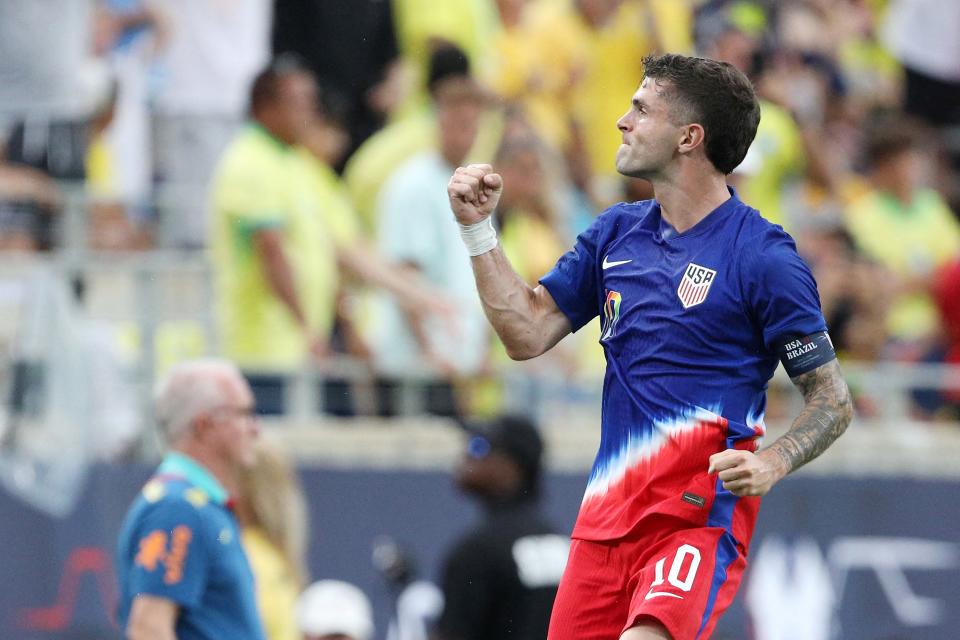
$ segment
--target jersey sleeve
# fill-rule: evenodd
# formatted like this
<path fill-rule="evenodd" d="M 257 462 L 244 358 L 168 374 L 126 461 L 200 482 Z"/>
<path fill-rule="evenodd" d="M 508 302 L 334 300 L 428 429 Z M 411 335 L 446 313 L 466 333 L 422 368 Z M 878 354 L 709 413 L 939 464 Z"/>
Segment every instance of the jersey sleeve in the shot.
<path fill-rule="evenodd" d="M 810 269 L 798 253 L 793 239 L 778 227 L 772 227 L 756 237 L 744 251 L 745 258 L 742 264 L 745 287 L 745 297 L 751 313 L 761 330 L 765 347 L 772 352 L 776 351 L 780 340 L 793 337 L 807 336 L 827 329 L 821 309 L 817 286 Z"/>
<path fill-rule="evenodd" d="M 598 276 L 597 272 L 598 264 L 599 242 L 605 228 L 608 216 L 602 213 L 588 229 L 579 235 L 573 248 L 561 257 L 552 270 L 540 279 L 540 283 L 548 290 L 560 309 L 567 317 L 574 331 L 578 330 L 599 314 Z"/>
<path fill-rule="evenodd" d="M 299 155 L 308 170 L 312 187 L 319 198 L 318 213 L 321 217 L 335 244 L 339 247 L 348 246 L 362 236 L 357 212 L 343 183 L 330 168 L 305 149 L 299 149 Z"/>
<path fill-rule="evenodd" d="M 283 227 L 286 222 L 289 205 L 280 185 L 289 183 L 282 175 L 278 175 L 283 169 L 264 158 L 252 157 L 231 163 L 220 175 L 215 193 L 215 206 L 227 213 L 233 230 L 247 239 L 259 230 Z"/>
<path fill-rule="evenodd" d="M 210 559 L 203 543 L 202 523 L 199 509 L 183 499 L 171 498 L 157 504 L 145 514 L 140 526 L 135 544 L 130 580 L 132 594 L 149 594 L 170 600 L 183 607 L 193 607 L 199 605 L 206 583 Z"/>

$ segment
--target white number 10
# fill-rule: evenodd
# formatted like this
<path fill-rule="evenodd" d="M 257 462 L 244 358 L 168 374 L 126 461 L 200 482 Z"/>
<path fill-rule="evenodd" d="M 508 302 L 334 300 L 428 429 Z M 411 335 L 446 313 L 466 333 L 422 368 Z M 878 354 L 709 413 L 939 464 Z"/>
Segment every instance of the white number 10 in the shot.
<path fill-rule="evenodd" d="M 673 560 L 667 579 L 669 584 L 683 591 L 690 591 L 702 557 L 698 549 L 690 545 L 684 544 L 678 550 Z M 664 569 L 666 558 L 662 558 L 655 564 L 655 578 L 650 587 L 654 587 L 664 583 Z M 679 576 L 686 555 L 691 555 L 691 562 L 684 579 L 680 580 Z"/>

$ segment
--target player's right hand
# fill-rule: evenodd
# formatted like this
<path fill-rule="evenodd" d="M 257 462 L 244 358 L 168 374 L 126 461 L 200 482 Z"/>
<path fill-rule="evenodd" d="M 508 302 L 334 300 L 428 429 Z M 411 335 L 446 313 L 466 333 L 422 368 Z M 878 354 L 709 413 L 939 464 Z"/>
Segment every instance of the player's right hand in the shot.
<path fill-rule="evenodd" d="M 498 174 L 493 172 L 492 166 L 488 164 L 474 164 L 456 169 L 448 184 L 448 195 L 453 213 L 460 224 L 471 225 L 480 222 L 491 214 L 495 210 L 503 188 L 503 178 Z"/>

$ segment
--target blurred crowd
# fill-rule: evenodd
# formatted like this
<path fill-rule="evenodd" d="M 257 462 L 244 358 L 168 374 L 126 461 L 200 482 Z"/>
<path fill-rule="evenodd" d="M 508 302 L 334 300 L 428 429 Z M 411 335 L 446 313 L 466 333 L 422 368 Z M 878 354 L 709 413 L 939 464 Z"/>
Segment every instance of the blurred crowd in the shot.
<path fill-rule="evenodd" d="M 67 241 L 62 212 L 82 194 L 86 244 L 92 252 L 180 251 L 208 257 L 214 276 L 219 350 L 248 373 L 261 409 L 283 412 L 285 376 L 344 353 L 368 369 L 378 414 L 403 413 L 405 402 L 439 415 L 492 414 L 505 405 L 514 410 L 537 394 L 537 375 L 561 382 L 594 376 L 603 366 L 595 327 L 585 329 L 544 360 L 515 366 L 522 381 L 500 375 L 507 359 L 483 320 L 468 261 L 446 203 L 446 180 L 458 164 L 490 161 L 506 180 L 497 220 L 502 246 L 522 277 L 534 284 L 600 211 L 614 202 L 652 197 L 649 184 L 617 175 L 613 160 L 621 138 L 615 124 L 643 76 L 642 56 L 657 51 L 695 53 L 729 62 L 749 74 L 763 101 L 760 129 L 747 157 L 729 178 L 744 200 L 789 231 L 815 272 L 835 347 L 849 361 L 960 363 L 960 0 L 162 0 L 35 0 L 0 4 L 0 250 L 53 253 Z M 913 411 L 922 418 L 960 417 L 960 393 L 920 389 L 913 394 Z M 324 411 L 347 415 L 357 412 L 349 379 L 324 380 Z M 870 389 L 858 389 L 861 414 L 874 412 Z"/>

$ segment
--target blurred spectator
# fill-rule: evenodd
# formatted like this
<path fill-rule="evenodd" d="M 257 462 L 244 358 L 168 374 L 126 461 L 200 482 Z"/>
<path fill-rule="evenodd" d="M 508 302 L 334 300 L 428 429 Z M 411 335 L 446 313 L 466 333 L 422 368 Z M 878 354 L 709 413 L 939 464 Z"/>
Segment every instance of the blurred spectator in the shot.
<path fill-rule="evenodd" d="M 372 640 L 374 631 L 372 608 L 366 595 L 354 585 L 336 580 L 322 580 L 314 583 L 301 594 L 297 603 L 297 624 L 303 640 Z"/>
<path fill-rule="evenodd" d="M 90 121 L 109 101 L 109 75 L 104 63 L 96 57 L 94 31 L 96 3 L 92 0 L 71 0 L 67 3 L 42 0 L 34 3 L 0 3 L 0 174 L 0 245 L 25 250 L 51 249 L 55 241 L 55 213 L 64 200 L 52 179 L 83 180 L 86 174 L 85 160 L 91 135 Z"/>
<path fill-rule="evenodd" d="M 78 103 L 83 104 L 82 115 L 65 118 L 48 118 L 30 113 L 22 116 L 6 132 L 6 160 L 12 163 L 33 167 L 56 179 L 81 181 L 85 179 L 87 152 L 91 139 L 104 128 L 111 118 L 115 95 L 114 85 L 105 66 L 92 61 L 85 73 L 85 85 L 82 98 L 78 98 Z"/>
<path fill-rule="evenodd" d="M 99 99 L 95 78 L 102 75 L 93 56 L 93 20 L 94 0 L 38 0 L 29 2 L 0 2 L 0 136 L 4 135 L 12 123 L 28 118 L 32 131 L 52 122 L 83 122 L 93 111 Z M 37 137 L 32 135 L 32 144 L 37 144 Z"/>
<path fill-rule="evenodd" d="M 42 171 L 31 167 L 7 164 L 3 156 L 3 150 L 0 146 L 0 251 L 14 251 L 31 252 L 51 248 L 53 241 L 53 228 L 54 216 L 61 204 L 61 195 L 54 181 Z"/>
<path fill-rule="evenodd" d="M 561 179 L 563 172 L 554 170 L 556 162 L 549 150 L 526 124 L 515 119 L 508 121 L 507 131 L 495 158 L 494 166 L 504 179 L 505 186 L 494 217 L 503 250 L 520 277 L 533 287 L 549 271 L 569 245 L 567 227 L 560 218 L 558 203 L 565 187 Z M 505 407 L 520 413 L 528 413 L 540 405 L 540 394 L 551 384 L 561 384 L 584 365 L 602 357 L 602 351 L 597 347 L 595 335 L 588 331 L 583 331 L 567 339 L 542 358 L 521 362 L 511 362 L 499 341 L 493 342 L 491 360 L 504 397 L 498 406 L 487 397 L 488 407 L 481 406 L 474 400 L 472 409 L 481 415 L 488 415 Z M 550 382 L 543 384 L 543 376 L 549 376 Z M 478 387 L 473 385 L 474 393 L 478 393 Z"/>
<path fill-rule="evenodd" d="M 406 90 L 403 79 L 404 73 L 399 60 L 393 17 L 392 3 L 381 0 L 344 0 L 317 2 L 313 0 L 276 0 L 274 7 L 273 48 L 275 54 L 294 52 L 302 57 L 319 82 L 328 108 L 343 116 L 349 139 L 347 157 L 372 134 L 383 126 L 387 117 L 401 101 Z M 337 161 L 334 166 L 342 169 Z"/>
<path fill-rule="evenodd" d="M 73 205 L 84 207 L 87 217 L 87 247 L 97 250 L 133 250 L 149 248 L 152 244 L 152 236 L 150 226 L 143 215 L 145 201 L 127 200 L 122 192 L 122 182 L 130 179 L 123 176 L 124 153 L 132 150 L 119 151 L 111 142 L 111 135 L 118 111 L 118 84 L 114 83 L 108 102 L 94 116 L 87 127 L 90 142 L 85 159 L 85 202 Z"/>
<path fill-rule="evenodd" d="M 102 49 L 116 81 L 115 113 L 109 126 L 94 144 L 101 147 L 92 153 L 91 180 L 96 186 L 95 198 L 115 200 L 123 204 L 127 214 L 140 221 L 146 221 L 152 194 L 151 132 L 149 104 L 150 80 L 156 72 L 157 56 L 169 38 L 168 18 L 157 3 L 146 0 L 103 0 L 98 15 L 98 47 Z"/>
<path fill-rule="evenodd" d="M 784 193 L 790 182 L 799 181 L 804 168 L 805 158 L 801 132 L 787 105 L 782 105 L 771 99 L 769 93 L 779 97 L 779 79 L 785 77 L 789 84 L 790 72 L 774 74 L 772 69 L 760 67 L 761 40 L 766 18 L 757 6 L 750 3 L 736 3 L 709 15 L 701 21 L 700 32 L 706 56 L 732 64 L 751 77 L 757 87 L 762 115 L 756 136 L 743 161 L 731 175 L 731 183 L 738 187 L 742 198 L 760 211 L 764 217 L 776 223 L 786 224 L 783 208 Z"/>
<path fill-rule="evenodd" d="M 363 279 L 390 288 L 413 316 L 445 310 L 443 302 L 430 295 L 418 282 L 392 268 L 354 236 L 350 219 L 338 216 L 342 211 L 324 205 L 323 193 L 318 191 L 316 163 L 301 146 L 320 126 L 317 87 L 310 73 L 293 57 L 279 59 L 256 78 L 252 90 L 252 121 L 240 132 L 222 157 L 213 185 L 215 217 L 212 251 L 223 350 L 247 372 L 262 411 L 268 414 L 283 411 L 284 377 L 300 370 L 311 358 L 315 361 L 327 355 L 339 277 L 338 264 Z"/>
<path fill-rule="evenodd" d="M 255 464 L 241 473 L 236 503 L 236 513 L 241 526 L 243 545 L 249 559 L 256 586 L 257 601 L 267 640 L 299 640 L 296 622 L 296 604 L 298 595 L 306 583 L 306 559 L 308 532 L 307 509 L 303 492 L 299 484 L 293 464 L 277 443 L 262 438 L 257 444 Z"/>
<path fill-rule="evenodd" d="M 570 129 L 569 114 L 563 101 L 557 99 L 557 95 L 566 90 L 569 79 L 552 67 L 548 59 L 553 51 L 538 40 L 533 19 L 533 4 L 527 0 L 497 0 L 500 21 L 499 28 L 494 36 L 490 63 L 485 70 L 484 82 L 509 104 L 521 109 L 524 116 L 534 127 L 545 142 L 560 153 L 570 145 Z"/>
<path fill-rule="evenodd" d="M 519 275 L 528 282 L 534 283 L 550 269 L 565 251 L 568 244 L 567 239 L 560 231 L 562 227 L 551 190 L 552 180 L 544 168 L 546 151 L 534 132 L 520 129 L 505 136 L 495 158 L 495 166 L 502 176 L 510 180 L 501 197 L 496 214 L 495 222 L 499 227 L 501 241 L 507 254 Z"/>
<path fill-rule="evenodd" d="M 393 8 L 399 48 L 403 59 L 410 64 L 416 89 L 407 108 L 415 108 L 426 99 L 422 89 L 427 89 L 430 76 L 431 57 L 436 49 L 446 46 L 452 46 L 464 52 L 472 69 L 479 71 L 488 60 L 492 38 L 497 24 L 496 4 L 491 0 L 446 0 L 442 3 L 431 0 L 393 0 Z"/>
<path fill-rule="evenodd" d="M 485 640 L 493 638 L 515 638 L 519 640 L 540 640 L 546 637 L 552 607 L 569 549 L 569 541 L 561 535 L 540 515 L 538 507 L 542 469 L 543 443 L 534 424 L 524 418 L 505 416 L 489 422 L 470 425 L 465 450 L 455 472 L 459 488 L 478 501 L 485 512 L 483 521 L 455 543 L 444 561 L 442 584 L 445 605 L 436 630 L 436 640 Z"/>
<path fill-rule="evenodd" d="M 426 86 L 432 103 L 415 112 L 404 114 L 368 139 L 353 155 L 345 167 L 344 178 L 364 231 L 372 235 L 376 232 L 378 214 L 377 207 L 383 186 L 396 168 L 415 154 L 437 147 L 437 130 L 434 92 L 443 80 L 449 77 L 471 75 L 471 65 L 465 53 L 455 46 L 439 45 L 431 52 Z M 473 161 L 490 161 L 499 141 L 501 124 L 496 113 L 491 111 L 481 120 L 480 129 L 469 155 Z"/>
<path fill-rule="evenodd" d="M 154 157 L 160 212 L 160 242 L 164 247 L 201 248 L 206 245 L 210 220 L 206 194 L 217 160 L 242 123 L 251 81 L 269 60 L 270 0 L 167 0 L 162 5 L 170 19 L 169 37 L 153 72 Z"/>
<path fill-rule="evenodd" d="M 836 351 L 844 357 L 860 361 L 875 361 L 881 358 L 887 335 L 884 322 L 889 305 L 886 295 L 878 295 L 877 284 L 885 278 L 884 268 L 857 252 L 853 240 L 845 229 L 826 226 L 806 233 L 803 254 L 810 264 L 818 283 L 822 306 Z"/>
<path fill-rule="evenodd" d="M 960 368 L 960 258 L 942 267 L 934 280 L 933 295 L 939 310 L 942 324 L 944 329 L 943 342 L 943 362 Z M 953 387 L 942 392 L 941 402 L 951 407 L 953 420 L 960 419 L 960 376 L 955 375 Z"/>
<path fill-rule="evenodd" d="M 952 174 L 943 192 L 956 210 L 960 205 L 960 41 L 957 37 L 957 26 L 960 22 L 960 0 L 893 0 L 887 12 L 884 28 L 884 41 L 903 65 L 905 73 L 904 108 L 906 112 L 943 131 Z"/>
<path fill-rule="evenodd" d="M 899 63 L 881 41 L 879 3 L 862 0 L 856 0 L 833 5 L 836 24 L 834 42 L 837 48 L 836 55 L 849 91 L 848 103 L 851 110 L 857 117 L 862 117 L 875 107 L 891 108 L 900 104 L 903 72 Z"/>
<path fill-rule="evenodd" d="M 303 158 L 308 166 L 312 184 L 328 223 L 342 229 L 337 234 L 352 238 L 360 244 L 359 219 L 345 185 L 333 169 L 346 154 L 350 137 L 341 124 L 329 118 L 324 112 L 303 141 L 304 150 Z M 340 285 L 336 298 L 334 327 L 331 347 L 334 352 L 348 354 L 364 361 L 370 358 L 369 348 L 358 326 L 356 315 L 358 300 L 363 297 L 355 282 L 345 279 Z M 345 380 L 336 380 L 328 378 L 326 382 L 325 399 L 327 410 L 336 415 L 353 415 L 354 409 L 351 400 L 344 395 L 350 384 Z M 344 402 L 338 402 L 337 397 L 343 398 Z"/>
<path fill-rule="evenodd" d="M 906 356 L 914 358 L 939 331 L 937 315 L 929 294 L 932 275 L 937 268 L 960 255 L 960 226 L 939 194 L 927 185 L 933 163 L 929 137 L 903 117 L 892 115 L 873 122 L 867 138 L 866 157 L 869 168 L 869 190 L 850 204 L 846 212 L 847 225 L 859 249 L 886 269 L 890 276 L 876 291 L 891 297 L 893 303 L 886 324 L 891 337 L 914 347 Z"/>
<path fill-rule="evenodd" d="M 235 491 L 241 470 L 256 463 L 255 443 L 259 433 L 251 391 L 236 366 L 221 360 L 195 360 L 176 365 L 156 387 L 156 416 L 171 449 L 128 511 L 119 536 L 117 562 L 120 598 L 117 617 L 124 634 L 130 638 L 174 638 L 262 640 L 262 622 L 257 611 L 251 570 L 241 543 L 236 519 L 228 504 L 230 491 Z"/>
<path fill-rule="evenodd" d="M 551 92 L 545 98 L 562 107 L 562 119 L 552 118 L 568 128 L 564 134 L 545 133 L 548 139 L 561 141 L 570 166 L 570 173 L 577 186 L 602 202 L 608 203 L 621 199 L 621 182 L 611 161 L 621 141 L 620 133 L 611 125 L 623 113 L 623 104 L 616 96 L 633 94 L 642 79 L 641 58 L 655 48 L 656 32 L 648 27 L 653 21 L 641 0 L 574 0 L 568 3 L 541 3 L 531 17 L 530 38 L 542 65 L 543 88 Z"/>
<path fill-rule="evenodd" d="M 960 20 L 960 3 L 955 0 L 891 0 L 886 16 L 884 38 L 887 45 L 904 66 L 906 81 L 904 110 L 934 126 L 960 125 L 960 43 L 956 30 Z"/>
<path fill-rule="evenodd" d="M 398 167 L 384 187 L 379 201 L 378 245 L 384 255 L 421 275 L 456 309 L 456 326 L 445 327 L 434 318 L 410 315 L 390 301 L 381 299 L 374 315 L 379 321 L 371 330 L 370 339 L 376 370 L 387 379 L 383 382 L 389 395 L 394 385 L 392 379 L 419 378 L 423 381 L 417 388 L 429 412 L 444 415 L 457 415 L 460 409 L 454 388 L 455 377 L 475 375 L 484 363 L 491 337 L 478 299 L 469 257 L 462 243 L 456 241 L 460 230 L 451 214 L 446 194 L 446 185 L 454 168 L 467 162 L 488 97 L 474 79 L 465 75 L 451 75 L 438 81 L 433 88 L 439 149 L 422 152 Z"/>

